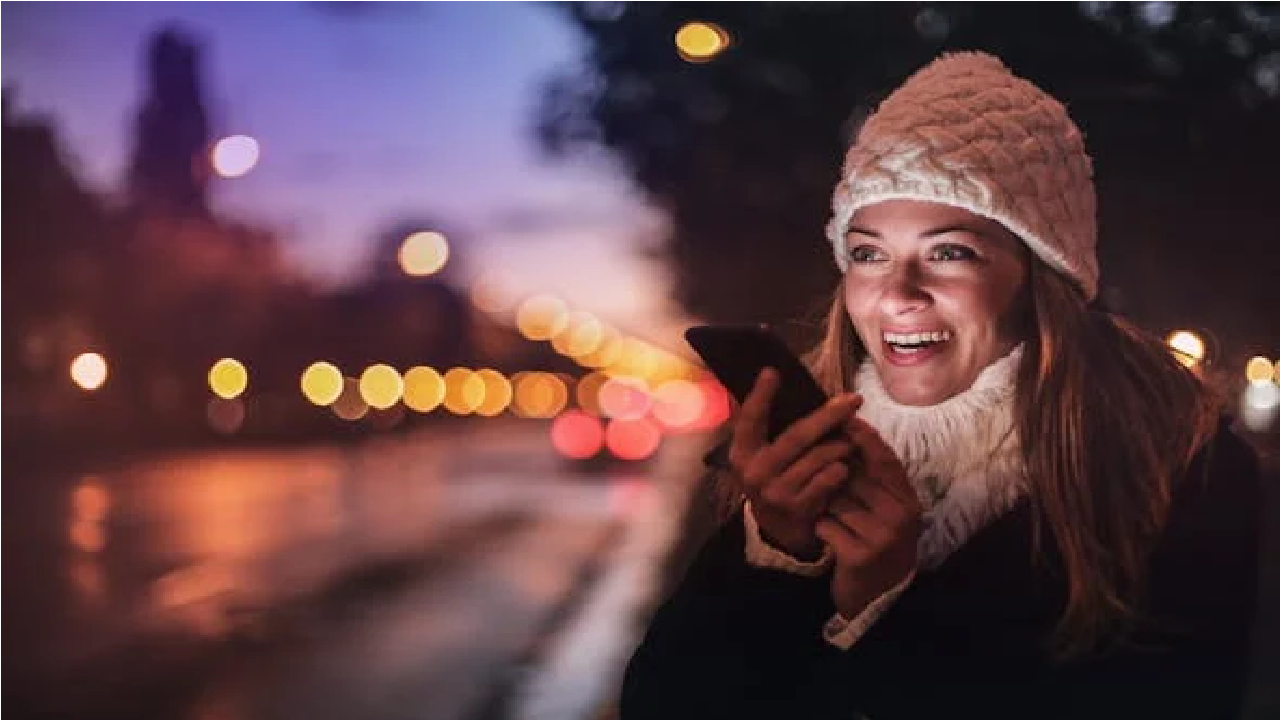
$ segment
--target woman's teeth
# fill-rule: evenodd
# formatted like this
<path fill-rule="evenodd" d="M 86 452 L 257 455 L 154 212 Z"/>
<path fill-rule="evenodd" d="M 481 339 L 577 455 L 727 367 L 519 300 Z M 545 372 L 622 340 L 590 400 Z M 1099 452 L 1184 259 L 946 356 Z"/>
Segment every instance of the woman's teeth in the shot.
<path fill-rule="evenodd" d="M 903 334 L 897 333 L 883 333 L 883 338 L 895 351 L 905 353 L 914 353 L 932 345 L 951 340 L 951 333 L 947 331 L 931 332 Z"/>

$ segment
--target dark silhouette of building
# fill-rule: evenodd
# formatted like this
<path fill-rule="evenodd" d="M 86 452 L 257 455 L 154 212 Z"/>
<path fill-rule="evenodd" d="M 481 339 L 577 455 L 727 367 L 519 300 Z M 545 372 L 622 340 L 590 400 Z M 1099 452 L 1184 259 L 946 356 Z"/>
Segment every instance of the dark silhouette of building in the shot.
<path fill-rule="evenodd" d="M 153 36 L 147 55 L 148 93 L 136 120 L 133 159 L 129 174 L 130 192 L 133 202 L 150 210 L 190 215 L 207 213 L 207 190 L 210 177 L 209 145 L 211 140 L 209 123 L 203 97 L 200 50 L 195 41 L 178 29 L 166 29 Z"/>

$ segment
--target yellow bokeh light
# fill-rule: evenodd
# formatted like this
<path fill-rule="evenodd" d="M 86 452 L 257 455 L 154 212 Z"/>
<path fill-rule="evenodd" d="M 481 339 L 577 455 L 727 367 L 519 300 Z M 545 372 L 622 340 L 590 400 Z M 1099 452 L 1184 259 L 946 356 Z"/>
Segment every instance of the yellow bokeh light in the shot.
<path fill-rule="evenodd" d="M 537 295 L 522 303 L 517 313 L 517 328 L 528 339 L 538 341 L 550 340 L 567 326 L 568 309 L 564 302 L 550 295 Z"/>
<path fill-rule="evenodd" d="M 304 397 L 313 404 L 321 407 L 330 405 L 337 401 L 343 391 L 344 385 L 344 379 L 339 369 L 331 363 L 321 361 L 313 363 L 303 373 L 301 379 L 301 387 Z"/>
<path fill-rule="evenodd" d="M 1170 334 L 1167 339 L 1167 343 L 1175 352 L 1180 362 L 1189 367 L 1193 366 L 1202 361 L 1205 355 L 1205 346 L 1203 340 L 1193 332 L 1180 330 Z"/>
<path fill-rule="evenodd" d="M 444 404 L 448 411 L 457 415 L 468 415 L 474 413 L 479 406 L 484 402 L 486 391 L 485 381 L 471 370 L 464 368 L 452 368 L 444 374 L 445 391 Z"/>
<path fill-rule="evenodd" d="M 445 398 L 446 388 L 444 378 L 433 368 L 420 366 L 409 369 L 404 376 L 404 384 L 403 399 L 406 406 L 420 413 L 428 413 L 439 407 Z"/>
<path fill-rule="evenodd" d="M 563 355 L 573 358 L 579 358 L 587 356 L 596 351 L 600 346 L 604 338 L 604 329 L 600 321 L 590 314 L 583 312 L 576 312 L 568 314 L 565 328 L 552 338 L 552 345 L 555 350 Z"/>
<path fill-rule="evenodd" d="M 365 417 L 369 411 L 369 407 L 362 398 L 358 382 L 351 378 L 344 378 L 344 384 L 340 395 L 332 405 L 332 410 L 337 417 L 349 421 L 357 421 Z"/>
<path fill-rule="evenodd" d="M 680 57 L 690 62 L 706 62 L 722 51 L 728 46 L 729 36 L 727 32 L 715 24 L 704 22 L 689 22 L 682 26 L 675 34 L 675 43 Z"/>
<path fill-rule="evenodd" d="M 603 325 L 600 343 L 594 351 L 578 358 L 577 362 L 585 367 L 598 369 L 607 368 L 618 362 L 621 357 L 623 348 L 623 338 L 616 330 L 607 325 Z"/>
<path fill-rule="evenodd" d="M 409 276 L 427 276 L 439 272 L 447 263 L 449 256 L 448 242 L 443 234 L 433 231 L 413 233 L 401 245 L 398 256 L 400 267 Z"/>
<path fill-rule="evenodd" d="M 214 145 L 211 155 L 212 166 L 219 175 L 225 178 L 235 178 L 245 175 L 256 166 L 260 156 L 260 148 L 258 143 L 254 138 L 243 135 L 234 135 L 222 139 Z"/>
<path fill-rule="evenodd" d="M 373 408 L 384 410 L 393 406 L 400 400 L 404 389 L 402 376 L 392 367 L 384 364 L 376 364 L 368 368 L 362 373 L 359 384 L 360 395 L 364 402 Z"/>
<path fill-rule="evenodd" d="M 635 338 L 626 338 L 622 342 L 619 358 L 609 367 L 616 373 L 642 378 L 648 378 L 653 374 L 656 368 L 657 355 L 648 344 Z"/>
<path fill-rule="evenodd" d="M 1257 356 L 1250 359 L 1246 366 L 1246 376 L 1249 382 L 1262 384 L 1271 382 L 1276 379 L 1276 368 L 1267 357 Z"/>
<path fill-rule="evenodd" d="M 568 388 L 562 379 L 550 373 L 534 372 L 519 375 L 515 386 L 514 409 L 519 416 L 530 418 L 552 418 L 559 414 L 568 403 Z"/>
<path fill-rule="evenodd" d="M 108 375 L 108 368 L 104 357 L 97 353 L 89 352 L 77 356 L 70 365 L 70 376 L 75 384 L 85 390 L 98 390 L 105 382 Z"/>
<path fill-rule="evenodd" d="M 484 417 L 494 417 L 506 410 L 513 398 L 513 388 L 507 378 L 497 371 L 489 369 L 482 369 L 475 373 L 475 377 L 480 379 L 484 385 L 484 392 L 480 402 L 476 404 L 475 413 Z"/>
<path fill-rule="evenodd" d="M 593 416 L 600 417 L 602 413 L 599 394 L 602 387 L 609 380 L 609 376 L 599 371 L 590 373 L 579 380 L 575 393 L 578 405 L 585 411 Z"/>
<path fill-rule="evenodd" d="M 246 390 L 248 382 L 248 371 L 243 364 L 232 358 L 223 358 L 215 363 L 208 372 L 208 384 L 213 393 L 223 399 L 230 400 L 238 397 Z"/>

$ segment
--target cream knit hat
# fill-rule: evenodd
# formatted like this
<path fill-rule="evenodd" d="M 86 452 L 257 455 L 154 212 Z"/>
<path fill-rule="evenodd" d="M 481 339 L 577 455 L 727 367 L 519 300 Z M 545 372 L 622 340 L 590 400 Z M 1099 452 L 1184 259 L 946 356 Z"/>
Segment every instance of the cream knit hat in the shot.
<path fill-rule="evenodd" d="M 889 96 L 866 122 L 846 158 L 842 177 L 833 194 L 833 216 L 826 230 L 842 272 L 848 266 L 844 237 L 855 210 L 887 199 L 913 199 L 948 204 L 996 220 L 1016 234 L 1046 263 L 1074 280 L 1090 300 L 1097 294 L 1096 205 L 1091 166 L 1081 135 L 1063 105 L 1026 80 L 1014 76 L 997 58 L 976 51 L 945 55 L 917 72 Z"/>

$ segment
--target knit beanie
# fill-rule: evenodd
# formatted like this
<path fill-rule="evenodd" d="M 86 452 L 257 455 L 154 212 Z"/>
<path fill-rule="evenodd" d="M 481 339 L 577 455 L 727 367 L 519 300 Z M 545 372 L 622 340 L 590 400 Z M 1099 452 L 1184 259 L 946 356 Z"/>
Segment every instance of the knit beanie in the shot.
<path fill-rule="evenodd" d="M 846 235 L 852 216 L 859 208 L 890 199 L 911 199 L 952 205 L 997 221 L 1019 237 L 1043 262 L 1074 280 L 1088 300 L 1097 295 L 1096 204 L 1091 165 L 1081 135 L 1063 105 L 1031 83 L 1012 74 L 999 59 L 985 53 L 961 52 L 943 56 L 920 70 L 892 93 L 866 121 L 848 153 L 833 199 L 833 216 L 826 230 L 840 268 L 847 271 Z"/>

